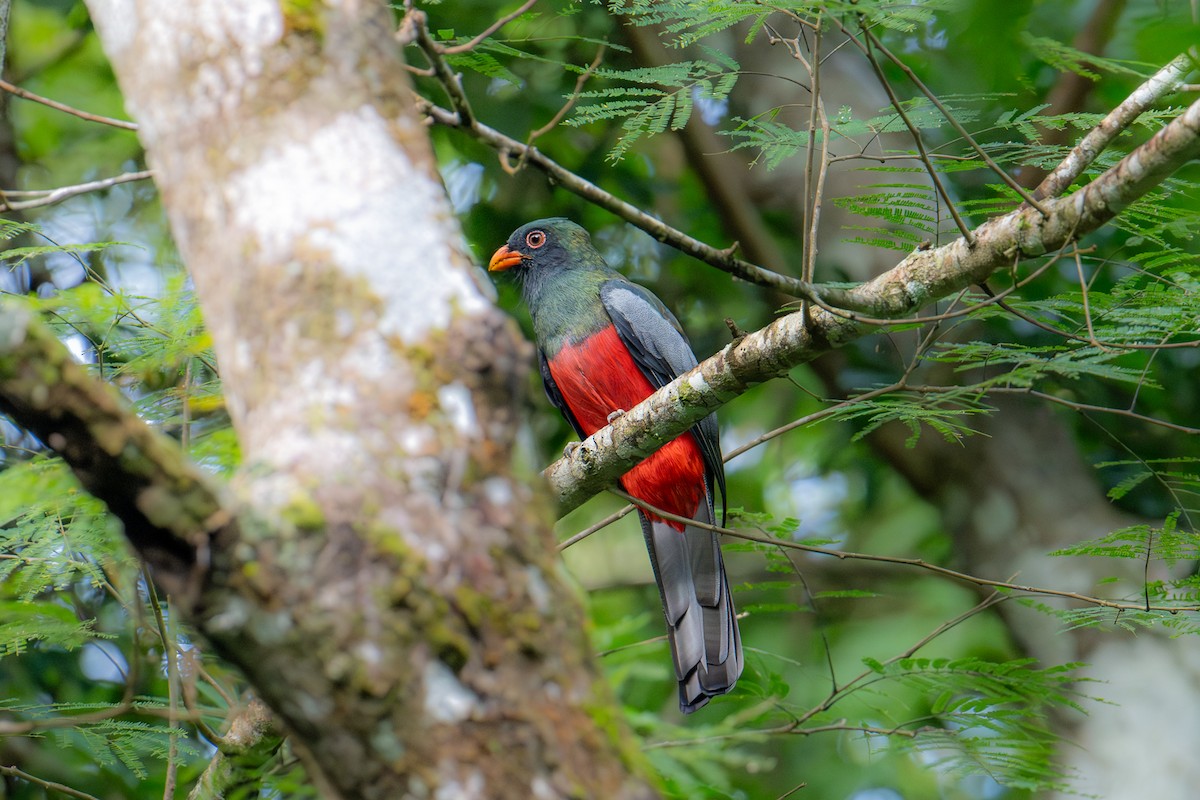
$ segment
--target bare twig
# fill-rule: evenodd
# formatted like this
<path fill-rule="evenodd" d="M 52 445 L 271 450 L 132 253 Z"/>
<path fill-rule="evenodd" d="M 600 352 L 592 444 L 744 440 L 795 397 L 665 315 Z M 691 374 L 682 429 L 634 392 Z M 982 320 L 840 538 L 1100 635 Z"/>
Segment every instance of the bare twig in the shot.
<path fill-rule="evenodd" d="M 689 526 L 713 531 L 721 535 L 771 546 L 838 558 L 916 567 L 952 579 L 1008 593 L 1054 597 L 1073 600 L 1080 603 L 1122 611 L 1166 612 L 1171 613 L 1200 611 L 1200 604 L 1148 605 L 1143 602 L 1128 603 L 1080 593 L 984 578 L 955 570 L 921 559 L 863 553 L 812 545 L 701 522 L 665 511 L 617 489 L 609 489 L 610 492 L 663 519 L 683 523 Z"/>
<path fill-rule="evenodd" d="M 563 551 L 622 518 L 634 510 L 634 505 L 626 505 L 626 506 L 611 514 L 594 524 L 563 541 L 558 546 L 558 550 Z"/>
<path fill-rule="evenodd" d="M 453 71 L 444 56 L 444 49 L 435 42 L 429 30 L 425 12 L 411 8 L 406 13 L 402 29 L 412 31 L 415 36 L 415 41 L 429 61 L 434 75 L 442 86 L 450 100 L 457 124 L 470 129 L 476 125 L 476 120 L 461 83 L 461 76 Z"/>
<path fill-rule="evenodd" d="M 469 51 L 500 29 L 526 12 L 535 4 L 537 0 L 527 0 L 518 9 L 501 18 L 468 42 L 453 46 L 440 48 L 443 53 L 451 55 Z"/>
<path fill-rule="evenodd" d="M 14 766 L 0 766 L 0 775 L 8 775 L 19 779 L 53 792 L 59 793 L 82 800 L 100 800 L 95 796 L 60 783 L 41 779 Z"/>
<path fill-rule="evenodd" d="M 899 68 L 904 72 L 906 76 L 937 109 L 958 134 L 963 137 L 993 172 L 1022 198 L 1025 202 L 1045 215 L 1048 211 L 1024 187 L 995 162 L 948 109 L 942 103 L 935 93 L 931 91 L 908 65 L 885 46 L 868 26 L 863 26 L 862 30 L 872 44 Z M 869 55 L 870 48 L 864 49 Z"/>
<path fill-rule="evenodd" d="M 606 45 L 601 45 L 595 57 L 589 66 L 579 75 L 569 98 L 549 122 L 529 135 L 526 143 L 531 144 L 538 138 L 544 135 L 558 125 L 578 100 L 583 87 L 587 81 L 602 62 L 606 49 Z"/>
<path fill-rule="evenodd" d="M 26 196 L 35 197 L 31 200 L 20 202 L 6 201 L 0 205 L 0 211 L 18 211 L 52 205 L 76 196 L 96 191 L 107 189 L 119 184 L 150 179 L 154 176 L 151 170 L 144 170 L 80 184 L 48 190 L 18 191 L 7 191 L 3 194 L 6 198 Z"/>
<path fill-rule="evenodd" d="M 1144 343 L 1140 344 L 1117 342 L 1105 340 L 1096 340 L 1054 327 L 1014 307 L 1001 298 L 996 304 L 1008 313 L 1042 330 L 1067 339 L 1092 344 L 1107 350 L 1128 350 L 1132 351 L 1143 350 L 1154 351 L 1200 347 L 1200 340 L 1194 340 L 1179 342 L 1169 342 L 1164 339 L 1154 343 Z"/>
<path fill-rule="evenodd" d="M 924 165 L 926 172 L 946 206 L 956 225 L 969 246 L 974 246 L 975 242 L 974 234 L 958 212 L 953 199 L 944 185 L 938 172 L 934 167 L 929 157 L 919 128 L 912 122 L 878 62 L 870 45 L 879 41 L 871 35 L 868 46 L 861 46 L 880 84 L 887 94 L 892 106 L 911 135 L 921 161 Z"/>
<path fill-rule="evenodd" d="M 163 646 L 162 652 L 167 660 L 168 711 L 168 745 L 163 800 L 170 800 L 174 797 L 177 778 L 179 689 L 179 651 L 177 638 L 173 634 L 176 616 L 172 613 L 170 626 L 172 630 L 168 632 L 168 623 L 152 577 L 147 568 L 143 565 L 143 574 L 156 628 Z"/>
<path fill-rule="evenodd" d="M 135 131 L 139 128 L 136 123 L 132 122 L 89 113 L 41 96 L 0 79 L 0 89 L 27 100 L 32 101 L 85 120 L 99 123 L 127 130 Z"/>
<path fill-rule="evenodd" d="M 861 730 L 866 732 L 915 738 L 921 734 L 920 729 L 907 729 L 898 725 L 892 728 L 880 729 L 848 725 L 845 720 L 830 724 L 806 728 L 804 724 L 817 715 L 828 711 L 841 701 L 863 688 L 871 685 L 882 677 L 877 671 L 868 668 L 843 686 L 833 688 L 824 699 L 784 724 L 766 728 L 738 730 L 730 733 L 689 739 L 665 741 L 646 745 L 647 749 L 684 746 L 701 743 L 779 735 L 804 735 L 832 730 Z M 1003 595 L 993 593 L 978 604 L 942 624 L 897 655 L 888 659 L 884 664 L 890 664 L 909 657 L 929 643 L 958 625 L 1006 599 Z"/>
<path fill-rule="evenodd" d="M 1082 403 L 1039 391 L 1022 389 L 1014 387 L 1010 389 L 992 389 L 993 393 L 1000 391 L 1016 394 L 1024 394 L 1072 409 L 1081 412 L 1092 412 L 1116 415 L 1132 419 L 1148 424 L 1189 435 L 1200 435 L 1200 428 L 1180 425 L 1138 413 L 1131 410 Z"/>

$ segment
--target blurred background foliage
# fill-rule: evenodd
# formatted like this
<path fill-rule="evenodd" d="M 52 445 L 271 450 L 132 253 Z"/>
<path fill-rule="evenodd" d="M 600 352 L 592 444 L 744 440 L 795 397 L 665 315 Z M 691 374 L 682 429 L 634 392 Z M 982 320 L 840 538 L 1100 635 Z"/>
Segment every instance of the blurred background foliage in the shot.
<path fill-rule="evenodd" d="M 877 90 L 862 93 L 864 62 L 830 22 L 863 14 L 877 36 L 930 86 L 992 156 L 1020 179 L 1056 163 L 1076 139 L 1150 74 L 1199 39 L 1187 3 L 1170 0 L 966 0 L 912 3 L 591 3 L 545 0 L 470 51 L 449 57 L 479 120 L 538 149 L 586 180 L 714 246 L 783 254 L 782 271 L 801 274 L 804 168 L 810 142 L 808 81 L 783 42 L 805 30 L 794 17 L 826 21 L 832 154 L 879 153 L 902 127 Z M 749 668 L 735 693 L 686 721 L 678 715 L 654 586 L 632 515 L 565 551 L 566 566 L 588 594 L 597 647 L 666 793 L 673 797 L 1024 798 L 1070 778 L 1054 760 L 1055 741 L 1089 702 L 1071 659 L 1046 663 L 1017 618 L 994 611 L 990 589 L 901 564 L 830 557 L 728 539 L 727 560 L 741 611 Z M 935 327 L 895 326 L 735 400 L 720 412 L 725 452 L 851 395 L 893 383 L 911 367 L 923 385 L 987 381 L 998 390 L 1033 388 L 1069 403 L 1137 410 L 1137 418 L 1060 408 L 1052 414 L 1076 458 L 1129 530 L 1115 541 L 1084 546 L 1065 558 L 1151 554 L 1164 569 L 1114 567 L 1080 592 L 1185 603 L 1193 598 L 1195 467 L 1196 350 L 1096 347 L 1092 341 L 1171 343 L 1196 330 L 1197 175 L 1193 167 L 1084 245 L 1009 300 L 1014 308 L 1077 337 L 1068 339 L 994 307 Z M 36 442 L 0 419 L 0 768 L 0 797 L 54 797 L 53 782 L 92 798 L 184 796 L 208 762 L 231 709 L 249 697 L 245 684 L 189 635 L 125 549 L 110 518 Z M 237 465 L 237 446 L 221 402 L 218 368 L 151 183 L 137 180 L 5 217 L 0 291 L 34 295 L 71 347 L 209 470 L 224 475 Z M 1018 511 L 985 507 L 933 446 L 971 454 L 991 410 L 990 397 L 976 389 L 948 397 L 910 391 L 796 428 L 729 461 L 730 524 L 779 539 L 965 569 L 991 567 L 956 526 L 965 513 L 985 516 L 991 528 L 1016 527 Z M 701 359 L 730 341 L 729 325 L 751 331 L 771 321 L 789 301 L 685 257 L 458 130 L 431 126 L 433 145 L 468 244 L 480 264 L 523 222 L 562 215 L 584 224 L 609 262 L 662 297 L 684 324 Z M 817 281 L 861 280 L 892 265 L 916 245 L 945 243 L 958 234 L 915 161 L 848 160 L 823 199 Z M 0 181 L 9 199 L 145 169 L 135 134 L 5 95 Z M 82 4 L 73 0 L 14 0 L 4 77 L 21 88 L 95 114 L 124 118 L 121 97 Z M 1014 196 L 889 62 L 883 66 L 935 154 L 962 212 L 975 223 L 1014 205 Z M 512 8 L 489 0 L 423 5 L 436 39 L 464 43 Z M 527 404 L 533 461 L 546 464 L 573 437 L 543 396 L 531 364 Z M 721 160 L 767 239 L 750 242 L 717 202 L 700 162 Z M 312 792 L 285 745 L 240 796 L 303 796 Z M 624 501 L 604 494 L 559 521 L 563 539 L 620 510 Z M 1077 107 L 1047 108 L 1065 73 L 1083 75 L 1088 90 Z M 1081 30 L 1101 24 L 1103 57 L 1088 58 L 1071 48 Z M 1061 624 L 1120 628 L 1120 615 L 1087 608 Z M 1150 114 L 1121 139 L 1122 152 L 1148 137 L 1170 115 Z M 441 106 L 448 100 L 433 76 L 414 74 L 416 92 Z M 1053 474 L 1037 478 L 1045 506 L 1066 503 Z M 529 331 L 512 286 L 501 282 L 497 297 Z M 420 268 L 407 255 L 379 253 L 379 270 Z M 594 65 L 564 122 L 548 128 Z M 1035 558 L 1074 541 L 1027 543 Z M 1085 273 L 1093 336 L 1087 332 L 1080 273 Z M 405 53 L 417 72 L 427 63 L 411 45 Z M 1172 617 L 1147 613 L 1138 623 L 1153 627 Z M 1052 465 L 1061 452 L 1031 455 Z"/>

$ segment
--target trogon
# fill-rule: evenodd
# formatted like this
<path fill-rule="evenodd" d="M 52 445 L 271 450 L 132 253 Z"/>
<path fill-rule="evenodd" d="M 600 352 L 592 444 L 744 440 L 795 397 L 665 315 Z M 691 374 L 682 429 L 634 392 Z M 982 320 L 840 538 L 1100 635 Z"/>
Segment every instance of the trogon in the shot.
<path fill-rule="evenodd" d="M 698 363 L 676 318 L 653 293 L 608 267 L 583 228 L 562 217 L 534 221 L 516 230 L 490 259 L 489 271 L 505 271 L 516 277 L 533 322 L 541 375 L 547 396 L 582 439 L 607 425 L 612 414 L 628 410 Z M 663 607 L 679 685 L 681 711 L 690 714 L 733 687 L 744 666 L 740 635 L 717 535 L 713 531 L 667 519 L 639 509 L 640 520 Z M 714 524 L 714 488 L 721 489 L 724 523 L 725 483 L 716 416 L 710 415 L 625 474 L 619 483 L 630 494 L 655 508 L 698 522 Z"/>

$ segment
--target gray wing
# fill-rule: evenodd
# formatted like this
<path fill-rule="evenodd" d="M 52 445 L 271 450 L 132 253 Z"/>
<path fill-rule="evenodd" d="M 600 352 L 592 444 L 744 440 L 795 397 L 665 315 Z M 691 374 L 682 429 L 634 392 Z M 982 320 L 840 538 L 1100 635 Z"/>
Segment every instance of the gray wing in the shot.
<path fill-rule="evenodd" d="M 710 698 L 732 690 L 743 668 L 740 634 L 717 535 L 713 531 L 687 525 L 682 533 L 664 522 L 653 522 L 639 513 L 649 555 L 661 598 L 679 686 L 681 711 L 689 714 L 706 705 Z M 600 297 L 619 335 L 641 371 L 656 388 L 660 388 L 697 365 L 697 360 L 675 317 L 650 291 L 621 279 L 614 279 L 601 286 Z M 721 489 L 724 522 L 725 483 L 716 416 L 711 414 L 691 429 L 700 447 L 706 470 L 706 491 L 691 518 L 711 525 L 714 521 L 713 480 Z"/>
<path fill-rule="evenodd" d="M 689 343 L 674 315 L 647 289 L 622 279 L 613 279 L 600 287 L 601 300 L 614 324 L 620 339 L 625 344 L 639 368 L 657 390 L 697 365 L 697 361 Z M 699 445 L 706 468 L 710 494 L 714 479 L 722 498 L 722 525 L 726 515 L 725 479 L 719 441 L 719 429 L 715 414 L 711 414 L 696 424 L 691 430 Z"/>

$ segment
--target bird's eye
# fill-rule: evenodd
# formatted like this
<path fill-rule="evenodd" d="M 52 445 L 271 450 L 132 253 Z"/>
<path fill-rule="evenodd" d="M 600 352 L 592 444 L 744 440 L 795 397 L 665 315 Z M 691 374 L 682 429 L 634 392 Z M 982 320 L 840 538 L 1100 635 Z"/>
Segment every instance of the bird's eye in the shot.
<path fill-rule="evenodd" d="M 532 249 L 538 249 L 545 245 L 547 238 L 546 234 L 540 230 L 535 230 L 528 233 L 525 240 L 528 247 Z"/>

